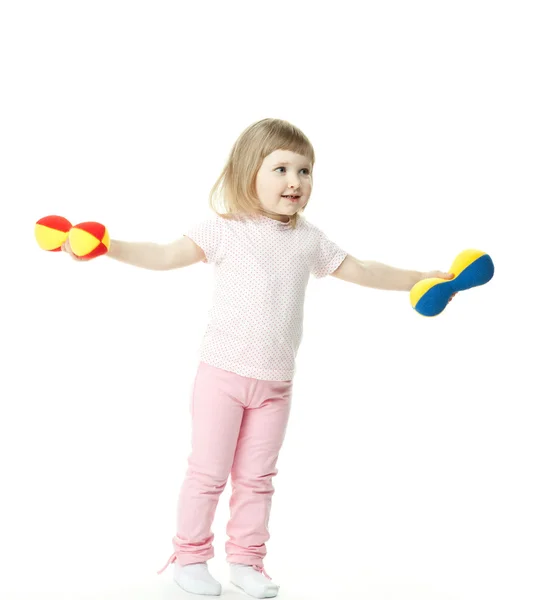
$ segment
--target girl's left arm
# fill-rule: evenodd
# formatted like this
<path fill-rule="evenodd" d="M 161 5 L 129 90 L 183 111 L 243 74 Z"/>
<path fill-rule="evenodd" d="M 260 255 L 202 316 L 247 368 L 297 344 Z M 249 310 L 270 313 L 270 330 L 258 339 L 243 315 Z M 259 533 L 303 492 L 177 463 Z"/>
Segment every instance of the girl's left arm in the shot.
<path fill-rule="evenodd" d="M 361 261 L 348 254 L 337 270 L 332 273 L 333 276 L 345 281 L 355 283 L 362 286 L 385 290 L 402 291 L 410 291 L 414 285 L 423 279 L 430 278 L 453 279 L 454 275 L 446 272 L 439 271 L 421 272 L 396 268 L 385 264 L 374 261 Z"/>

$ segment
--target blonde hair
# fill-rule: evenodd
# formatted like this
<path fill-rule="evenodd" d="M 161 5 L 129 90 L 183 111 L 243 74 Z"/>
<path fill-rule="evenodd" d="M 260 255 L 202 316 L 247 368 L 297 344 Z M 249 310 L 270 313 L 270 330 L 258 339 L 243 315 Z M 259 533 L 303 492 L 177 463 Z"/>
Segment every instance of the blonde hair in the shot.
<path fill-rule="evenodd" d="M 287 121 L 279 119 L 267 118 L 254 123 L 244 130 L 235 142 L 222 172 L 213 186 L 209 195 L 209 206 L 221 217 L 231 219 L 238 215 L 255 215 L 264 213 L 256 193 L 255 180 L 264 158 L 276 150 L 289 150 L 306 157 L 311 162 L 311 173 L 315 160 L 315 154 L 312 144 L 301 130 Z M 300 214 L 304 212 L 305 206 L 296 213 L 290 217 L 290 226 L 295 229 Z M 223 208 L 223 212 L 218 211 Z"/>

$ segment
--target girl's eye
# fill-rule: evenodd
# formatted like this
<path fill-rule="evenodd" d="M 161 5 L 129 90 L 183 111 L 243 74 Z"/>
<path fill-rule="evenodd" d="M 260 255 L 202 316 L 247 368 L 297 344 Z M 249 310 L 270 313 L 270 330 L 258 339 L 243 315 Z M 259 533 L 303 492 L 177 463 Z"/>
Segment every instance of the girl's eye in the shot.
<path fill-rule="evenodd" d="M 305 174 L 309 174 L 310 173 L 309 169 L 305 168 L 304 168 L 300 170 L 308 172 Z M 279 167 L 275 170 L 281 169 L 285 169 L 285 167 L 281 166 L 282 167 Z"/>

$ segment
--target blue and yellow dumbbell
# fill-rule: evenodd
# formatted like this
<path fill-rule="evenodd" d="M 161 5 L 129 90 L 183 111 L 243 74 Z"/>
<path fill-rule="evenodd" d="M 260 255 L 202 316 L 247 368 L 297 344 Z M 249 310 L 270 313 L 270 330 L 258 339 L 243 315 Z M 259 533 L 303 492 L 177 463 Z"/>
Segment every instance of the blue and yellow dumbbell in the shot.
<path fill-rule="evenodd" d="M 410 299 L 412 307 L 420 314 L 427 317 L 437 316 L 445 309 L 451 297 L 457 292 L 485 284 L 492 279 L 494 272 L 494 265 L 490 256 L 485 252 L 473 249 L 469 249 L 462 252 L 456 257 L 449 271 L 455 278 L 446 280 L 436 278 L 430 278 L 419 281 L 410 291 Z"/>

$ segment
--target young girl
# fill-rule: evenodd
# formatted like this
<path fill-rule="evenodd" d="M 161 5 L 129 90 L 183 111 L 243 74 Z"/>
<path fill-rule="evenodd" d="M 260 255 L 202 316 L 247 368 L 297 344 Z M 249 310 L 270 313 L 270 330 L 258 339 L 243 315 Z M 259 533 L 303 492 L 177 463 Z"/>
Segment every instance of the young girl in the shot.
<path fill-rule="evenodd" d="M 174 562 L 174 579 L 182 589 L 195 594 L 221 595 L 221 585 L 210 574 L 206 562 L 214 556 L 212 526 L 218 501 L 231 473 L 232 489 L 226 548 L 232 582 L 254 598 L 276 597 L 279 588 L 264 571 L 269 518 L 273 493 L 272 479 L 277 473 L 276 464 L 284 438 L 291 405 L 295 360 L 302 337 L 304 296 L 311 272 L 316 279 L 331 275 L 348 282 L 386 290 L 409 290 L 421 279 L 430 277 L 453 278 L 450 274 L 437 271 L 425 273 L 397 269 L 380 263 L 356 260 L 303 217 L 313 186 L 314 149 L 301 130 L 281 119 L 264 119 L 248 127 L 235 142 L 228 160 L 210 195 L 210 204 L 216 215 L 189 229 L 183 237 L 168 245 L 112 241 L 107 256 L 123 262 L 154 270 L 176 269 L 202 261 L 214 265 L 216 281 L 214 299 L 201 350 L 191 401 L 192 427 L 192 450 L 188 460 L 188 469 L 180 492 L 176 535 L 172 539 L 174 551 L 163 570 Z M 216 201 L 221 198 L 224 210 L 217 212 Z M 64 250 L 72 254 L 67 241 Z"/>

